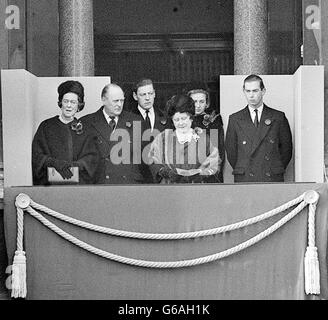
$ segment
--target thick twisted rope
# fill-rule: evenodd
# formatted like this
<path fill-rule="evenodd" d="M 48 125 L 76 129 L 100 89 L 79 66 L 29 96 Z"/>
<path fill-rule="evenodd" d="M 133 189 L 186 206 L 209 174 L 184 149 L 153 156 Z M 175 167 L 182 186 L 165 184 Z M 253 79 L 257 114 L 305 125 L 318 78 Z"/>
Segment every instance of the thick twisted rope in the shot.
<path fill-rule="evenodd" d="M 24 212 L 21 208 L 17 207 L 17 251 L 23 252 L 23 242 L 24 224 Z"/>
<path fill-rule="evenodd" d="M 307 206 L 307 203 L 303 201 L 293 210 L 284 217 L 269 228 L 252 238 L 236 246 L 222 252 L 207 256 L 195 259 L 170 262 L 161 262 L 141 260 L 134 259 L 121 256 L 110 253 L 92 246 L 78 239 L 67 233 L 45 218 L 32 208 L 28 207 L 27 210 L 31 215 L 60 236 L 78 246 L 90 252 L 105 258 L 118 262 L 131 265 L 148 268 L 178 268 L 195 266 L 215 261 L 229 256 L 245 249 L 255 244 L 268 236 L 278 229 L 294 217 Z"/>
<path fill-rule="evenodd" d="M 138 239 L 157 240 L 173 240 L 190 239 L 215 235 L 235 230 L 257 223 L 274 216 L 294 206 L 303 201 L 305 193 L 300 196 L 277 208 L 261 215 L 229 225 L 206 230 L 182 233 L 172 233 L 168 234 L 162 233 L 145 233 L 125 231 L 103 227 L 69 217 L 37 203 L 30 199 L 30 206 L 26 210 L 30 212 L 30 207 L 44 212 L 49 215 L 58 219 L 83 228 L 105 234 L 122 237 Z"/>
<path fill-rule="evenodd" d="M 24 222 L 24 213 L 23 209 L 19 207 L 16 202 L 17 212 L 17 250 L 15 251 L 15 255 L 13 260 L 12 269 L 12 278 L 11 287 L 12 291 L 11 296 L 14 298 L 25 297 L 27 292 L 26 283 L 26 258 L 25 253 L 23 250 L 23 244 Z"/>
<path fill-rule="evenodd" d="M 311 247 L 315 247 L 315 217 L 316 207 L 316 203 L 315 204 L 311 204 L 309 205 L 309 209 L 308 228 L 308 246 Z"/>

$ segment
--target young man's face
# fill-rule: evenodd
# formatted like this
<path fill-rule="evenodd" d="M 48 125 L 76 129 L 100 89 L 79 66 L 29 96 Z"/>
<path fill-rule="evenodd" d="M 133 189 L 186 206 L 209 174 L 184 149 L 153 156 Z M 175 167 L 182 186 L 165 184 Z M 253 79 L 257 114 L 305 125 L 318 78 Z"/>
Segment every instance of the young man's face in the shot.
<path fill-rule="evenodd" d="M 133 96 L 136 101 L 137 101 L 139 106 L 145 110 L 148 110 L 152 108 L 154 104 L 155 95 L 155 91 L 152 84 L 150 84 L 138 88 L 136 94 L 134 91 Z"/>
<path fill-rule="evenodd" d="M 245 85 L 244 90 L 243 90 L 249 106 L 255 108 L 256 108 L 260 107 L 263 103 L 263 98 L 266 92 L 265 88 L 261 90 L 259 81 L 252 81 L 250 82 L 246 82 Z"/>

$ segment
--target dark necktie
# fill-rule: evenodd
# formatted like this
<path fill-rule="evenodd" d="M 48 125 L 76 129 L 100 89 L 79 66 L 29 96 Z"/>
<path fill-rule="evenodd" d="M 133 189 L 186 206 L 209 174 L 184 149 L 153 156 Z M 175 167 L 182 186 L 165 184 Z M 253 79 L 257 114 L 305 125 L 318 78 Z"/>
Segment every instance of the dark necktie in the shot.
<path fill-rule="evenodd" d="M 111 130 L 111 132 L 113 132 L 115 128 L 116 124 L 115 119 L 115 117 L 113 116 L 108 117 L 112 120 L 109 122 L 109 126 Z"/>
<path fill-rule="evenodd" d="M 255 118 L 254 122 L 254 126 L 257 128 L 259 125 L 258 115 L 258 111 L 256 108 L 254 111 L 256 115 Z"/>
<path fill-rule="evenodd" d="M 146 129 L 151 129 L 151 124 L 149 116 L 149 110 L 144 111 L 146 112 L 145 122 L 146 124 Z"/>

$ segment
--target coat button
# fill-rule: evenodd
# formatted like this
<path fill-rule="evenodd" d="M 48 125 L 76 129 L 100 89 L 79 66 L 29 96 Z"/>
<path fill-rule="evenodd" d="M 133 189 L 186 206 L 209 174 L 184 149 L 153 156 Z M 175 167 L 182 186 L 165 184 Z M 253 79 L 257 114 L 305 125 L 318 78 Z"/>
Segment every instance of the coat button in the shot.
<path fill-rule="evenodd" d="M 247 141 L 243 141 L 243 145 L 246 145 L 247 143 Z"/>
<path fill-rule="evenodd" d="M 110 177 L 107 175 L 106 178 L 108 181 Z"/>
<path fill-rule="evenodd" d="M 271 177 L 271 175 L 268 171 L 266 174 L 267 177 Z"/>
<path fill-rule="evenodd" d="M 270 160 L 270 157 L 269 156 L 265 156 L 265 160 L 268 161 Z"/>

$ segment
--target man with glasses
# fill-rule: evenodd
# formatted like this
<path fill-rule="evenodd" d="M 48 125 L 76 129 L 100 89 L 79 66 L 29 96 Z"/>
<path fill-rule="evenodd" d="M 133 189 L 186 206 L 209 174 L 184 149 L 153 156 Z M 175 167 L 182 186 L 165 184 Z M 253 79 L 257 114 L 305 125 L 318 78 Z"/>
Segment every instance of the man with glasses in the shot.
<path fill-rule="evenodd" d="M 136 184 L 141 183 L 142 179 L 139 166 L 134 163 L 133 152 L 133 125 L 136 120 L 136 116 L 129 112 L 123 111 L 123 106 L 125 98 L 123 90 L 119 85 L 113 83 L 105 86 L 102 92 L 101 97 L 103 105 L 97 112 L 87 115 L 81 118 L 81 122 L 89 128 L 93 133 L 94 139 L 99 151 L 101 160 L 96 173 L 96 184 Z"/>
<path fill-rule="evenodd" d="M 150 147 L 150 144 L 158 134 L 168 127 L 167 120 L 162 111 L 154 107 L 154 104 L 156 93 L 151 79 L 143 78 L 136 82 L 133 88 L 133 99 L 137 102 L 137 106 L 131 111 L 136 115 L 140 123 L 141 135 L 141 169 L 144 183 L 154 183 L 153 178 L 148 165 L 148 151 Z"/>
<path fill-rule="evenodd" d="M 290 127 L 288 121 L 283 112 L 270 108 L 262 102 L 266 91 L 263 81 L 258 75 L 250 75 L 244 81 L 243 89 L 248 105 L 243 109 L 236 113 L 230 115 L 226 136 L 225 146 L 228 160 L 232 167 L 235 182 L 284 182 L 284 173 L 292 157 L 292 137 Z"/>

